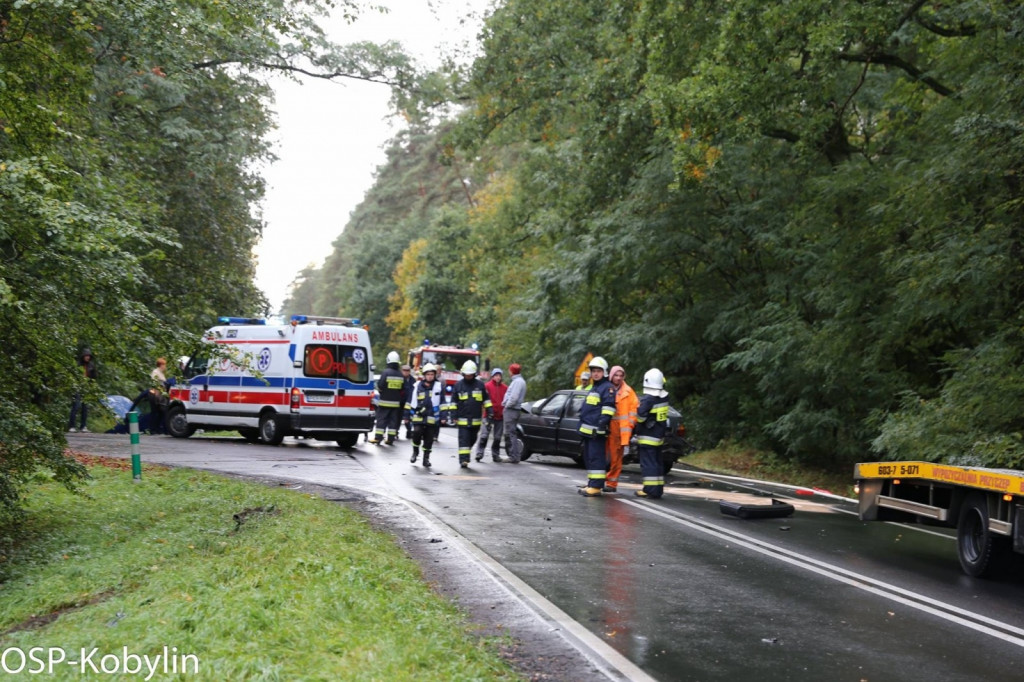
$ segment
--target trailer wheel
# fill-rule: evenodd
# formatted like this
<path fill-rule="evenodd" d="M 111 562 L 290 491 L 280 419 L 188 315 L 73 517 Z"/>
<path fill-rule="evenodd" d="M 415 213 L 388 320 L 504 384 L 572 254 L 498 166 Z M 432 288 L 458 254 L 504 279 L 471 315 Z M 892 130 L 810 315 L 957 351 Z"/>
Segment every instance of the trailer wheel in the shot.
<path fill-rule="evenodd" d="M 981 494 L 972 494 L 965 499 L 960 512 L 958 526 L 958 555 L 963 571 L 973 577 L 984 577 L 993 575 L 1005 566 L 1008 555 L 1008 543 L 1005 538 L 997 537 L 988 531 L 989 519 L 988 506 L 985 496 Z"/>
<path fill-rule="evenodd" d="M 278 446 L 282 441 L 284 436 L 283 430 L 279 426 L 276 419 L 276 414 L 272 412 L 267 412 L 260 416 L 259 429 L 259 434 L 261 438 L 266 444 Z"/>
<path fill-rule="evenodd" d="M 166 418 L 166 426 L 168 434 L 176 438 L 189 438 L 195 431 L 197 427 L 189 425 L 184 408 L 180 405 L 175 405 L 170 408 Z"/>

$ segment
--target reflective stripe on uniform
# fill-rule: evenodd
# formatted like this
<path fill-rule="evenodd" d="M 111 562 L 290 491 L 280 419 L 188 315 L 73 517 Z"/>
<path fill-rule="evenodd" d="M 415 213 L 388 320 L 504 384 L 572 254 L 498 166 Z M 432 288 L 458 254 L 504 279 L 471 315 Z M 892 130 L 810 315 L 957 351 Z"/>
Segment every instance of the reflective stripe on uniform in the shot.
<path fill-rule="evenodd" d="M 643 486 L 664 486 L 664 477 L 643 477 Z"/>
<path fill-rule="evenodd" d="M 378 407 L 387 408 L 400 408 L 400 402 L 394 401 L 396 402 L 388 401 L 378 400 Z"/>
<path fill-rule="evenodd" d="M 656 447 L 661 446 L 665 443 L 663 438 L 655 438 L 644 436 L 637 436 L 637 445 L 644 445 Z"/>

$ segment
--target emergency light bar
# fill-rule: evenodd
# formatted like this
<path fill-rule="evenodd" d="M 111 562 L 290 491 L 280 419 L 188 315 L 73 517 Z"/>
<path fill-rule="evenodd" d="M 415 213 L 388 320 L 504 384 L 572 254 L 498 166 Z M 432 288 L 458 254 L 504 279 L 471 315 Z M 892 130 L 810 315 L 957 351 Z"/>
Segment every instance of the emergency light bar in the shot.
<path fill-rule="evenodd" d="M 261 318 L 248 318 L 240 317 L 222 316 L 217 319 L 220 324 L 233 325 L 266 325 L 266 320 Z"/>
<path fill-rule="evenodd" d="M 308 315 L 291 315 L 291 322 L 293 325 L 300 324 L 314 323 L 318 325 L 327 324 L 332 324 L 350 326 L 359 326 L 360 320 L 356 318 L 350 318 L 332 317 Z"/>

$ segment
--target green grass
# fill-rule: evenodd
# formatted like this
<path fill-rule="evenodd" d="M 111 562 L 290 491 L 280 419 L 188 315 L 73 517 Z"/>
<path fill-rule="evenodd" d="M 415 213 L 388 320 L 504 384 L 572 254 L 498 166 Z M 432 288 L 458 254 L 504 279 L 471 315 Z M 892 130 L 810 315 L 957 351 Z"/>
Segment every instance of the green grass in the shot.
<path fill-rule="evenodd" d="M 683 463 L 708 471 L 744 477 L 769 480 L 786 484 L 818 488 L 847 497 L 856 497 L 853 492 L 853 465 L 839 465 L 835 470 L 806 467 L 780 459 L 773 454 L 731 443 L 722 443 L 717 448 L 691 454 L 682 459 Z"/>
<path fill-rule="evenodd" d="M 475 637 L 459 612 L 425 585 L 417 565 L 405 556 L 391 537 L 374 530 L 357 513 L 306 494 L 235 481 L 200 472 L 146 467 L 142 484 L 132 484 L 130 471 L 94 466 L 80 496 L 48 482 L 31 490 L 27 523 L 0 531 L 0 648 L 61 647 L 71 655 L 97 646 L 102 653 L 158 654 L 166 646 L 197 656 L 201 673 L 179 679 L 236 680 L 508 680 L 519 678 L 496 653 L 497 642 Z M 58 669 L 56 679 L 83 679 L 79 668 Z"/>

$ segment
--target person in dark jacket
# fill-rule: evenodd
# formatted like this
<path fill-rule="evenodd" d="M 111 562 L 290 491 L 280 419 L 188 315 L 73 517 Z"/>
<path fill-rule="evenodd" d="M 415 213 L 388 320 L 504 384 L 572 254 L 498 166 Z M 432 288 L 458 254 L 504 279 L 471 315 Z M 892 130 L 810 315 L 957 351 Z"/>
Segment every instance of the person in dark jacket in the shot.
<path fill-rule="evenodd" d="M 377 386 L 379 396 L 377 406 L 375 429 L 375 439 L 369 442 L 379 445 L 386 438 L 386 444 L 391 445 L 397 436 L 401 424 L 405 379 L 399 368 L 400 357 L 396 351 L 391 351 L 387 357 L 387 366 L 378 379 Z"/>
<path fill-rule="evenodd" d="M 596 497 L 602 494 L 607 473 L 606 468 L 605 451 L 610 421 L 616 412 L 615 387 L 606 376 L 609 364 L 601 357 L 596 357 L 591 360 L 589 367 L 593 384 L 585 399 L 580 411 L 578 431 L 582 437 L 584 465 L 587 471 L 587 484 L 578 490 L 579 494 L 589 497 Z"/>
<path fill-rule="evenodd" d="M 491 406 L 484 384 L 477 377 L 477 364 L 471 360 L 467 360 L 460 369 L 464 377 L 453 386 L 458 432 L 458 454 L 461 468 L 468 468 L 474 443 L 476 443 L 485 413 Z"/>
<path fill-rule="evenodd" d="M 419 455 L 421 443 L 423 447 L 423 460 L 422 465 L 427 468 L 431 467 L 430 458 L 433 444 L 439 430 L 440 407 L 442 398 L 441 382 L 436 380 L 437 370 L 433 364 L 427 363 L 423 368 L 423 379 L 418 382 L 414 388 L 411 403 L 412 415 L 411 419 L 413 428 L 412 435 L 413 451 L 410 461 L 415 464 Z"/>
<path fill-rule="evenodd" d="M 80 431 L 87 432 L 88 405 L 83 399 L 81 391 L 76 390 L 73 399 L 69 417 L 68 432 Z M 86 347 L 82 351 L 79 357 L 78 362 L 81 371 L 87 380 L 96 380 L 98 376 L 96 363 L 90 348 Z M 75 426 L 76 418 L 80 413 L 80 426 L 77 430 Z"/>
<path fill-rule="evenodd" d="M 664 444 L 669 422 L 669 404 L 666 399 L 667 393 L 664 389 L 664 376 L 660 370 L 652 367 L 643 377 L 643 392 L 637 411 L 636 427 L 634 431 L 644 488 L 635 492 L 636 496 L 653 499 L 661 498 L 664 490 L 664 472 L 660 454 Z"/>

